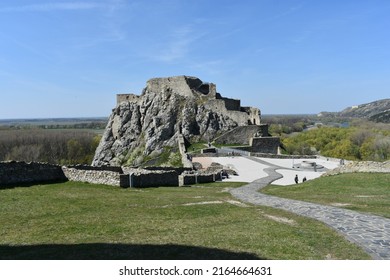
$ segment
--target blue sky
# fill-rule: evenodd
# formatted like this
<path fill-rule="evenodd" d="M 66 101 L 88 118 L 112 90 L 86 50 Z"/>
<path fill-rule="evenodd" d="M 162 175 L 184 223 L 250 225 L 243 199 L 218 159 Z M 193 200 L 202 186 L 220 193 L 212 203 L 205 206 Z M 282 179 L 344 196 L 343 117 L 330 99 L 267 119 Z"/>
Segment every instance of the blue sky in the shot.
<path fill-rule="evenodd" d="M 115 94 L 131 92 L 139 95 L 147 80 L 153 77 L 184 75 L 196 76 L 206 82 L 214 82 L 222 96 L 241 99 L 244 106 L 254 106 L 260 108 L 263 114 L 284 114 L 317 113 L 321 111 L 338 111 L 350 106 L 390 97 L 390 0 L 242 0 L 238 1 L 228 0 L 98 0 L 94 1 L 2 0 L 0 6 L 0 119 L 15 118 L 78 117 L 108 116 L 115 105 Z"/>

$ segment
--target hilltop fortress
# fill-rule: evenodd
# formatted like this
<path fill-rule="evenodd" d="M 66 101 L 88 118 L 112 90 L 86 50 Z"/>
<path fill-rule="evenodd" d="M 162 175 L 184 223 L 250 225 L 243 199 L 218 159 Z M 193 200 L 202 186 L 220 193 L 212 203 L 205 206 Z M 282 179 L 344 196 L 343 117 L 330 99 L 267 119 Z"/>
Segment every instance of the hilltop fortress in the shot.
<path fill-rule="evenodd" d="M 114 108 L 103 136 L 93 161 L 94 166 L 110 165 L 115 166 L 141 166 L 147 161 L 166 156 L 174 161 L 174 156 L 177 152 L 178 141 L 183 137 L 185 143 L 209 142 L 219 139 L 220 143 L 225 143 L 231 140 L 244 145 L 249 145 L 250 139 L 256 134 L 256 138 L 263 138 L 263 143 L 268 136 L 268 126 L 261 124 L 261 114 L 258 108 L 241 106 L 241 101 L 224 97 L 218 92 L 214 83 L 205 83 L 196 77 L 184 76 L 163 78 L 154 78 L 147 81 L 146 86 L 140 95 L 130 94 L 118 94 L 116 108 Z M 279 142 L 274 139 L 271 144 L 268 138 L 265 151 L 276 153 Z M 237 138 L 238 131 L 242 138 Z M 252 139 L 251 143 L 258 143 Z"/>
<path fill-rule="evenodd" d="M 223 114 L 228 114 L 239 125 L 260 125 L 260 111 L 258 108 L 248 107 L 241 107 L 241 101 L 237 99 L 233 99 L 222 97 L 216 90 L 216 85 L 212 83 L 204 83 L 199 79 L 195 77 L 183 76 L 175 76 L 177 77 L 159 78 L 154 78 L 147 81 L 147 85 L 141 96 L 133 94 L 117 94 L 117 106 L 124 102 L 131 102 L 138 103 L 142 102 L 142 96 L 150 92 L 159 93 L 163 94 L 167 92 L 177 94 L 186 98 L 192 98 L 195 96 L 203 99 L 205 107 L 213 111 L 219 112 Z"/>

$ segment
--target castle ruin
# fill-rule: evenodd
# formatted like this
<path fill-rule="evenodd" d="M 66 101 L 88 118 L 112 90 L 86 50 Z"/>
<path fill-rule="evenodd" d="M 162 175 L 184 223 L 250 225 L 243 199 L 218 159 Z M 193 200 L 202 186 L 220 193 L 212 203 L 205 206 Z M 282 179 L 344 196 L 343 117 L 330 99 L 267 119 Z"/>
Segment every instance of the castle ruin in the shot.
<path fill-rule="evenodd" d="M 116 107 L 110 116 L 106 130 L 98 147 L 92 165 L 97 166 L 107 165 L 116 166 L 142 166 L 146 160 L 157 158 L 165 153 L 170 149 L 171 155 L 175 153 L 175 148 L 178 144 L 178 139 L 181 134 L 190 143 L 203 142 L 210 142 L 227 133 L 233 134 L 239 130 L 241 137 L 227 137 L 227 144 L 236 144 L 249 145 L 250 139 L 259 131 L 268 131 L 267 125 L 261 124 L 261 113 L 258 108 L 250 107 L 241 107 L 241 100 L 223 97 L 218 91 L 215 84 L 202 82 L 199 78 L 188 76 L 176 76 L 164 78 L 153 78 L 147 81 L 146 86 L 140 95 L 132 94 L 118 94 Z M 266 137 L 271 137 L 262 133 L 260 139 L 255 139 L 250 142 L 255 144 L 256 152 L 260 152 Z M 267 148 L 264 152 L 277 151 L 277 147 L 269 148 L 273 145 L 277 145 L 277 141 L 267 140 Z"/>
<path fill-rule="evenodd" d="M 261 113 L 258 108 L 250 107 L 241 107 L 241 101 L 238 99 L 234 99 L 223 97 L 217 92 L 215 83 L 205 83 L 196 77 L 182 76 L 175 76 L 177 77 L 161 78 L 155 78 L 151 79 L 147 82 L 147 86 L 144 91 L 140 96 L 131 93 L 127 94 L 117 94 L 117 106 L 124 102 L 133 102 L 138 103 L 147 92 L 163 93 L 170 92 L 175 93 L 187 98 L 193 97 L 194 95 L 199 97 L 205 101 L 205 106 L 207 109 L 229 115 L 239 126 L 252 125 L 260 125 L 261 117 Z"/>

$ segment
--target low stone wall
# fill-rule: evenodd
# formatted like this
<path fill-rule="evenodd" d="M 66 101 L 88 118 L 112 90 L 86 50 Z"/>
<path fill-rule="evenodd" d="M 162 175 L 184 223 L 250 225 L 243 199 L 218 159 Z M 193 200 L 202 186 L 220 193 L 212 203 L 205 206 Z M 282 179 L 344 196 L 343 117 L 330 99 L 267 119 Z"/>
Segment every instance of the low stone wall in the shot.
<path fill-rule="evenodd" d="M 84 165 L 78 164 L 80 165 L 70 165 L 65 167 L 70 168 L 72 168 L 80 170 L 84 170 L 101 171 L 110 171 L 112 172 L 123 173 L 123 171 L 122 167 L 116 166 L 98 166 Z"/>
<path fill-rule="evenodd" d="M 50 164 L 33 162 L 29 163 L 23 162 L 9 161 L 11 162 L 0 162 L 0 187 L 3 186 L 32 183 L 45 182 L 51 182 L 66 181 L 67 179 L 62 170 L 60 166 Z"/>
<path fill-rule="evenodd" d="M 103 184 L 115 186 L 119 186 L 125 188 L 130 187 L 139 188 L 163 186 L 179 186 L 178 177 L 185 169 L 183 168 L 172 169 L 162 168 L 157 168 L 141 169 L 125 167 L 122 168 L 118 167 L 115 168 L 105 167 L 77 166 L 75 167 L 63 167 L 64 172 L 68 179 L 72 181 L 86 182 L 96 184 Z"/>
<path fill-rule="evenodd" d="M 121 172 L 115 171 L 102 170 L 102 168 L 94 168 L 72 167 L 62 167 L 63 172 L 68 180 L 73 181 L 80 182 L 84 182 L 94 184 L 102 184 L 114 186 L 121 186 L 121 180 L 120 178 Z"/>
<path fill-rule="evenodd" d="M 142 168 L 145 170 L 154 171 L 174 171 L 179 175 L 184 172 L 193 170 L 192 168 L 180 167 L 163 167 L 155 166 L 157 167 L 151 166 L 147 167 Z M 126 169 L 126 167 L 123 167 L 124 172 Z"/>
<path fill-rule="evenodd" d="M 189 159 L 188 155 L 187 154 L 186 144 L 186 140 L 182 134 L 179 134 L 178 137 L 178 145 L 179 149 L 182 159 L 182 163 L 185 168 L 191 168 L 192 170 L 193 166 L 192 163 Z"/>
<path fill-rule="evenodd" d="M 127 175 L 129 179 L 128 178 L 129 187 L 140 188 L 150 187 L 167 186 L 179 186 L 179 181 L 177 172 L 173 170 L 171 171 L 161 171 L 156 170 L 152 171 L 148 170 L 135 169 L 132 171 L 128 169 L 129 174 Z M 124 180 L 126 179 L 121 179 Z"/>
<path fill-rule="evenodd" d="M 133 187 L 138 188 L 164 186 L 175 186 L 202 183 L 213 182 L 217 180 L 221 180 L 220 172 L 216 172 L 204 174 L 191 174 L 190 169 L 181 168 L 173 169 L 155 168 L 163 170 L 154 170 L 113 167 L 95 167 L 82 165 L 72 166 L 61 166 L 42 163 L 8 162 L 0 162 L 0 187 L 4 186 L 28 183 L 70 181 L 91 183 L 92 184 L 100 184 L 123 187 Z M 179 184 L 179 178 L 183 183 Z"/>
<path fill-rule="evenodd" d="M 277 154 L 259 153 L 253 153 L 252 151 L 251 156 L 256 157 L 267 158 L 286 159 L 315 159 L 319 157 L 315 155 L 289 155 Z"/>
<path fill-rule="evenodd" d="M 384 162 L 363 161 L 359 162 L 356 161 L 352 162 L 352 161 L 344 165 L 343 165 L 335 169 L 329 171 L 322 176 L 329 176 L 346 173 L 358 173 L 356 172 L 363 173 L 390 173 L 390 161 Z"/>
<path fill-rule="evenodd" d="M 192 185 L 192 184 L 205 183 L 209 183 L 222 180 L 222 177 L 220 172 L 216 172 L 216 173 L 203 174 L 189 173 L 184 173 L 180 175 L 179 174 L 178 180 L 179 178 L 179 186 Z"/>

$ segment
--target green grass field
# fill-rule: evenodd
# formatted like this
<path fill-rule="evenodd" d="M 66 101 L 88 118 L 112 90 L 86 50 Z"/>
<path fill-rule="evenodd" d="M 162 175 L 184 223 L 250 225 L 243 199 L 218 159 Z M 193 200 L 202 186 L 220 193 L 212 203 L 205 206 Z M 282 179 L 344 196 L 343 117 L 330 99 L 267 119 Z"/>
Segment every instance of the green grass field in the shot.
<path fill-rule="evenodd" d="M 378 215 L 390 218 L 390 173 L 353 173 L 351 174 L 344 174 L 328 177 L 322 177 L 315 180 L 309 181 L 302 184 L 282 187 L 278 186 L 269 186 L 263 189 L 262 192 L 268 194 L 282 197 L 340 207 L 353 210 Z"/>
<path fill-rule="evenodd" d="M 18 187 L 0 190 L 0 258 L 5 259 L 369 259 L 370 257 L 355 245 L 347 241 L 340 235 L 319 222 L 282 211 L 264 207 L 257 207 L 240 203 L 229 194 L 228 189 L 242 185 L 238 183 L 217 183 L 185 188 L 171 187 L 140 189 L 124 189 L 107 186 L 67 182 L 68 183 L 40 185 L 28 187 Z"/>

